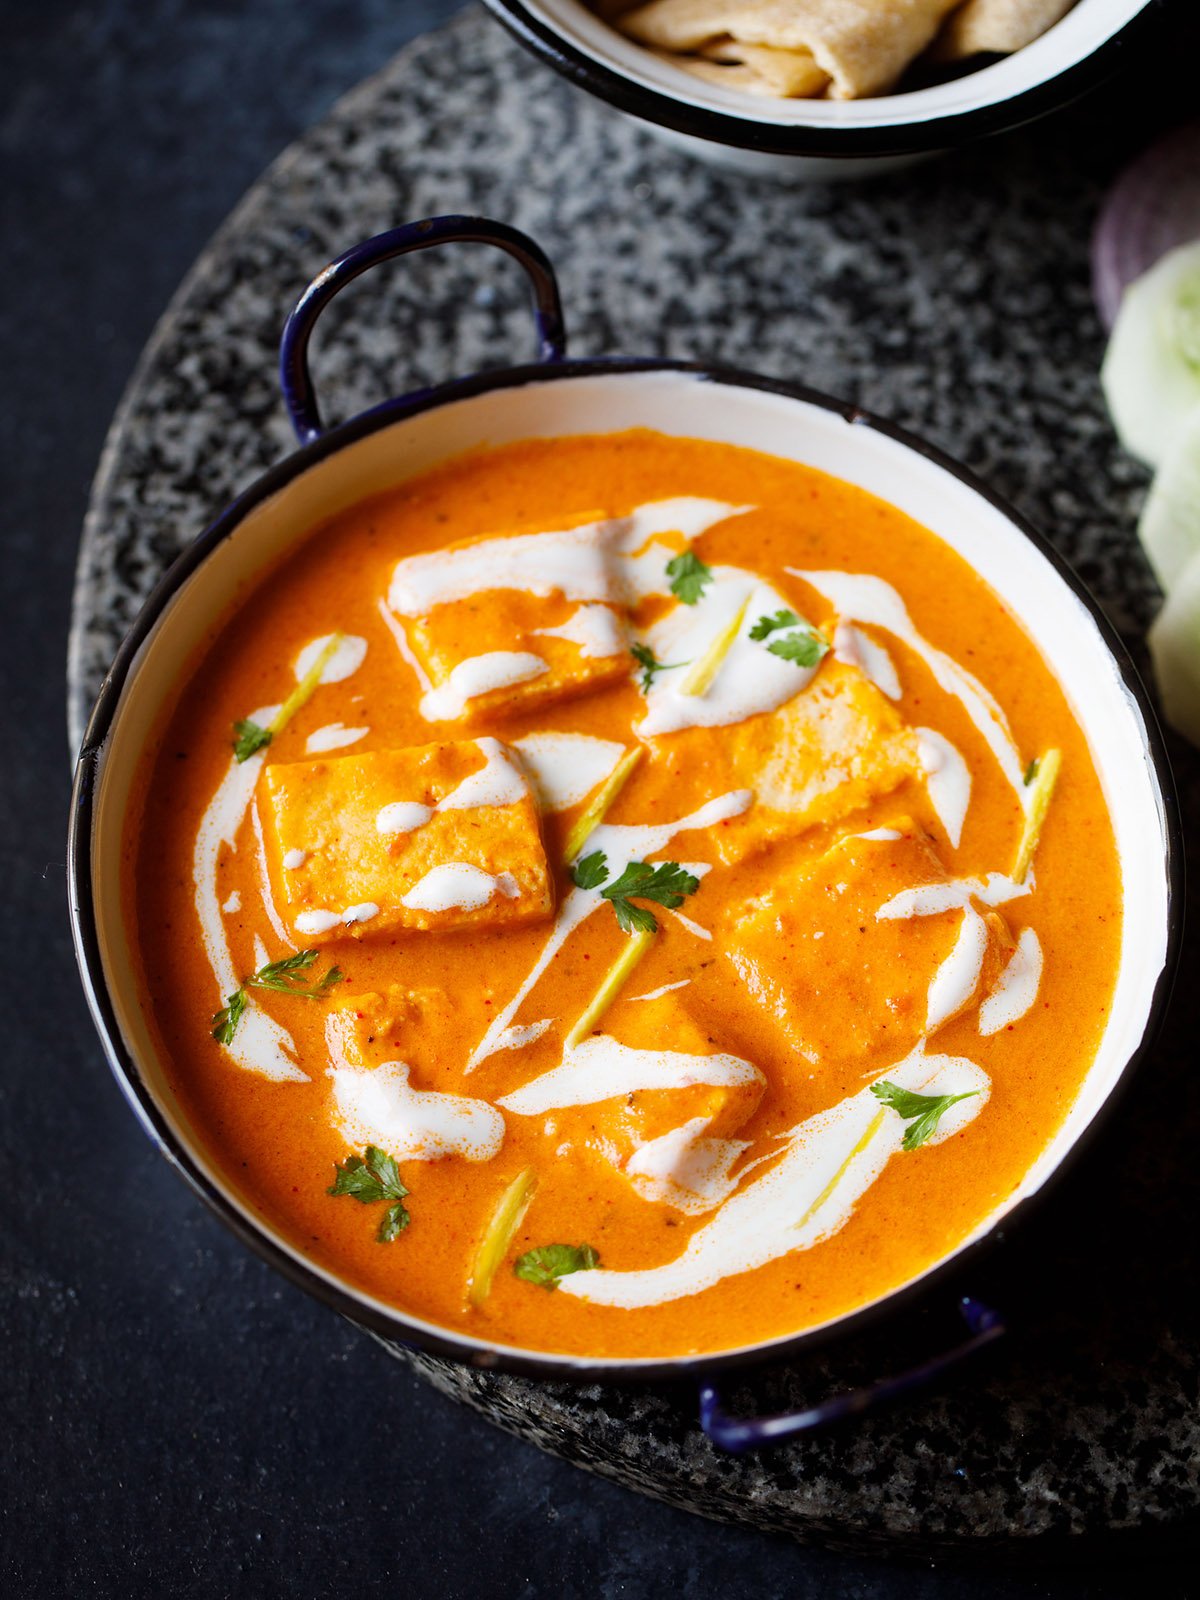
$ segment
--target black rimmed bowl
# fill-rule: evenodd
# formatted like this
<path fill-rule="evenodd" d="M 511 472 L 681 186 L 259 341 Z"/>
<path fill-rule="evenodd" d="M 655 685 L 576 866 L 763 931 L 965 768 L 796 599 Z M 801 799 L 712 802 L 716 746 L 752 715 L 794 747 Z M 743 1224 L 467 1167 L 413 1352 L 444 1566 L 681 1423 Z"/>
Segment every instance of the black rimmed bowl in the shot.
<path fill-rule="evenodd" d="M 501 223 L 451 216 L 395 229 L 345 254 L 315 279 L 286 325 L 281 358 L 283 391 L 302 447 L 247 489 L 175 562 L 149 599 L 105 679 L 78 758 L 69 841 L 69 878 L 74 939 L 89 1004 L 117 1081 L 149 1136 L 232 1230 L 288 1278 L 390 1343 L 420 1347 L 468 1363 L 550 1378 L 658 1380 L 692 1375 L 701 1382 L 702 1418 L 713 1439 L 728 1449 L 746 1449 L 880 1401 L 1000 1336 L 1003 1324 L 994 1311 L 965 1299 L 966 1341 L 913 1370 L 792 1417 L 739 1421 L 723 1414 L 711 1379 L 733 1365 L 792 1356 L 894 1312 L 934 1287 L 1028 1208 L 1087 1141 L 1145 1053 L 1165 1007 L 1182 932 L 1181 844 L 1172 783 L 1154 717 L 1131 664 L 1094 602 L 1058 556 L 985 486 L 939 452 L 891 425 L 809 390 L 746 373 L 661 360 L 568 360 L 557 288 L 551 266 L 534 243 Z M 1060 681 L 1086 734 L 1112 815 L 1124 882 L 1124 931 L 1117 985 L 1101 1046 L 1066 1120 L 1017 1190 L 944 1260 L 858 1311 L 802 1333 L 701 1358 L 595 1360 L 519 1348 L 441 1328 L 363 1293 L 307 1258 L 279 1229 L 242 1202 L 176 1100 L 143 1013 L 120 887 L 122 847 L 135 772 L 189 662 L 236 594 L 322 520 L 470 448 L 531 438 L 624 430 L 635 426 L 758 449 L 819 468 L 887 500 L 932 530 L 966 559 L 1022 621 Z M 325 432 L 306 364 L 309 339 L 321 311 L 346 283 L 379 262 L 445 241 L 489 242 L 517 258 L 531 280 L 541 352 L 536 364 L 465 378 L 389 402 Z"/>
<path fill-rule="evenodd" d="M 868 176 L 1027 123 L 1059 108 L 1120 69 L 1136 24 L 1161 7 L 1163 0 L 1082 0 L 1042 37 L 1009 57 L 993 58 L 944 82 L 854 101 L 765 99 L 700 81 L 627 38 L 577 0 L 485 0 L 489 7 L 522 43 L 575 84 L 644 124 L 649 130 L 700 158 L 754 175 L 824 181 Z"/>

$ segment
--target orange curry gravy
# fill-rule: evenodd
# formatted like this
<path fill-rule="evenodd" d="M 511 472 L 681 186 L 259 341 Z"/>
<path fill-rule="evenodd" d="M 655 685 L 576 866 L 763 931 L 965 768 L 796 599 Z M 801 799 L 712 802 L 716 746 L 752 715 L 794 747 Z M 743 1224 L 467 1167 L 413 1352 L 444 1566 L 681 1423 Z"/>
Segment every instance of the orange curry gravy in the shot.
<path fill-rule="evenodd" d="M 669 1356 L 734 1347 L 802 1330 L 877 1297 L 943 1257 L 1014 1190 L 1071 1107 L 1107 1017 L 1120 949 L 1121 889 L 1112 831 L 1085 739 L 1045 663 L 1015 617 L 953 551 L 906 515 L 818 471 L 744 450 L 638 432 L 531 442 L 460 458 L 319 528 L 250 592 L 240 595 L 183 686 L 147 760 L 125 847 L 128 912 L 135 925 L 148 1005 L 175 1092 L 215 1162 L 251 1210 L 271 1219 L 300 1253 L 402 1310 L 465 1334 L 527 1348 L 601 1357 Z M 651 738 L 603 825 L 666 823 L 745 790 L 738 812 L 646 850 L 651 861 L 710 866 L 678 909 L 639 902 L 657 918 L 658 932 L 587 1040 L 607 1038 L 643 1054 L 600 1059 L 594 1073 L 713 1054 L 742 1063 L 736 1084 L 623 1089 L 616 1097 L 522 1115 L 495 1103 L 561 1066 L 565 1038 L 629 939 L 606 901 L 568 937 L 515 1015 L 515 1025 L 551 1020 L 465 1070 L 496 1018 L 528 975 L 555 927 L 535 888 L 498 892 L 463 928 L 434 913 L 432 927 L 394 921 L 386 909 L 350 928 L 299 937 L 289 918 L 281 825 L 272 817 L 271 769 L 315 763 L 283 777 L 278 804 L 307 804 L 340 761 L 490 735 L 510 745 L 532 733 L 577 733 L 630 748 L 648 714 L 628 643 L 590 657 L 563 635 L 552 654 L 564 693 L 529 703 L 520 686 L 486 695 L 473 721 L 430 721 L 421 712 L 422 684 L 397 643 L 397 632 L 444 676 L 455 650 L 527 652 L 538 627 L 561 627 L 578 609 L 559 592 L 536 599 L 493 590 L 445 603 L 440 626 L 421 634 L 422 618 L 384 616 L 396 563 L 457 541 L 574 528 L 676 497 L 701 497 L 747 511 L 714 517 L 689 549 L 717 575 L 687 612 L 671 593 L 664 564 L 690 547 L 669 525 L 643 544 L 642 595 L 613 612 L 635 640 L 698 626 L 729 568 L 758 576 L 795 616 L 835 643 L 813 670 L 766 649 L 788 626 L 751 640 L 754 600 L 739 626 L 752 702 L 760 681 L 751 648 L 803 685 L 782 705 L 728 723 Z M 232 725 L 295 688 L 303 647 L 332 632 L 366 642 L 357 670 L 320 685 L 262 755 L 254 802 L 270 860 L 273 908 L 265 909 L 260 853 L 250 812 L 218 855 L 216 894 L 238 977 L 311 944 L 318 952 L 305 981 L 337 965 L 344 977 L 321 999 L 249 990 L 252 1005 L 280 1025 L 299 1069 L 292 1081 L 270 1081 L 212 1039 L 222 985 L 205 953 L 193 874 L 195 842 L 205 812 L 231 767 Z M 786 1159 L 792 1130 L 858 1096 L 823 1176 L 795 1179 L 798 1246 L 736 1271 L 738 1244 L 719 1249 L 718 1277 L 693 1291 L 630 1307 L 551 1290 L 515 1275 L 514 1264 L 527 1251 L 565 1242 L 598 1254 L 598 1273 L 656 1270 L 677 1257 Z M 408 1062 L 410 1088 L 482 1101 L 484 1125 L 503 1121 L 491 1158 L 397 1156 L 411 1224 L 392 1243 L 376 1239 L 382 1207 L 327 1194 L 338 1164 L 365 1147 L 338 1116 L 327 1020 L 349 1000 L 353 1081 Z M 922 638 L 983 684 L 1004 712 L 1022 769 L 1033 756 L 1062 753 L 1026 892 L 970 897 L 935 914 L 879 917 L 882 904 L 917 887 L 1012 873 L 1028 810 L 960 698 L 938 686 L 926 656 L 881 625 L 860 621 L 856 651 L 836 607 L 817 585 L 787 570 L 872 575 L 898 590 Z M 537 1180 L 482 1305 L 466 1302 L 475 1251 L 507 1185 L 528 1168 Z M 945 1113 L 942 1135 L 904 1151 L 899 1145 L 913 1118 L 867 1094 L 881 1080 L 974 1096 Z M 539 828 L 559 917 L 573 887 L 563 848 L 591 796 L 523 824 L 522 871 Z M 916 733 L 932 729 L 958 753 L 970 774 L 970 797 L 956 848 L 952 781 L 937 806 Z M 312 734 L 333 724 L 364 732 L 341 748 L 309 752 Z M 317 849 L 353 825 L 335 793 Z M 835 1193 L 858 1158 L 877 1164 L 849 1199 Z M 388 837 L 341 841 L 352 861 L 389 848 Z M 747 1212 L 747 1250 L 777 1227 Z M 651 694 L 679 695 L 680 665 Z M 429 804 L 451 783 L 396 799 Z M 732 653 L 699 698 L 718 696 Z M 1030 929 L 1043 964 L 1030 980 Z"/>

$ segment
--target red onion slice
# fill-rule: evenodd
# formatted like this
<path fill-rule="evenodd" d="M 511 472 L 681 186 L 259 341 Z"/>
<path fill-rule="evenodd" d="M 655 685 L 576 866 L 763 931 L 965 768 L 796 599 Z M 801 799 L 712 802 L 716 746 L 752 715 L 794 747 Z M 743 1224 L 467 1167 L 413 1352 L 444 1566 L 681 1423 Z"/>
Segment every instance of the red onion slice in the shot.
<path fill-rule="evenodd" d="M 1200 122 L 1183 127 L 1153 145 L 1126 168 L 1107 195 L 1098 218 L 1092 241 L 1092 280 L 1094 297 L 1105 327 L 1111 331 L 1124 290 L 1173 247 L 1200 238 Z"/>

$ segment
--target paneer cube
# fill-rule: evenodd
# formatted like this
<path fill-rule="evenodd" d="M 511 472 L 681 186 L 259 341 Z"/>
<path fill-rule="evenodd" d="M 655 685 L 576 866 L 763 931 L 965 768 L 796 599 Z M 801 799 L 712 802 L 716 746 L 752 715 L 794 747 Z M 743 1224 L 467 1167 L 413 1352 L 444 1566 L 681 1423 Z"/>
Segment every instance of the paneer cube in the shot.
<path fill-rule="evenodd" d="M 611 564 L 615 524 L 598 521 L 569 531 L 467 541 L 397 563 L 389 592 L 389 603 L 404 631 L 409 651 L 432 685 L 421 701 L 422 713 L 431 721 L 473 721 L 591 692 L 630 676 L 626 614 L 615 569 Z"/>
<path fill-rule="evenodd" d="M 266 767 L 259 798 L 275 902 L 299 942 L 311 945 L 346 936 L 373 937 L 397 929 L 444 931 L 464 927 L 498 927 L 546 919 L 552 912 L 552 883 L 541 838 L 537 805 L 519 761 L 497 740 L 485 738 Z"/>
<path fill-rule="evenodd" d="M 706 1136 L 729 1138 L 754 1114 L 765 1090 L 763 1077 L 747 1073 L 737 1082 L 721 1084 L 685 1083 L 678 1087 L 637 1090 L 590 1108 L 590 1141 L 618 1152 L 622 1159 L 644 1143 L 656 1139 L 697 1118 L 704 1118 Z M 614 1007 L 605 1019 L 605 1030 L 625 1046 L 646 1051 L 666 1051 L 696 1057 L 724 1054 L 724 1047 L 699 1026 L 676 991 L 652 1000 L 637 1000 Z"/>
<path fill-rule="evenodd" d="M 573 604 L 558 597 L 547 600 L 513 591 L 496 591 L 459 604 L 438 607 L 428 617 L 406 623 L 408 643 L 434 686 L 421 700 L 422 713 L 431 721 L 463 721 L 525 711 L 530 707 L 587 693 L 627 678 L 631 670 L 625 622 L 617 610 L 600 603 Z"/>
<path fill-rule="evenodd" d="M 780 838 L 799 835 L 816 825 L 835 823 L 889 795 L 921 774 L 915 735 L 883 694 L 858 669 L 827 656 L 811 683 L 776 711 L 755 715 L 733 725 L 694 728 L 650 739 L 651 758 L 639 780 L 644 791 L 655 782 L 667 792 L 677 773 L 703 771 L 710 793 L 750 789 L 756 798 L 745 814 L 711 831 L 712 846 L 725 865 L 741 860 Z"/>
<path fill-rule="evenodd" d="M 558 1068 L 503 1099 L 499 1104 L 523 1116 L 551 1112 L 545 1129 L 565 1150 L 578 1149 L 616 1169 L 643 1198 L 695 1213 L 712 1209 L 731 1193 L 738 1181 L 731 1171 L 747 1146 L 734 1136 L 756 1112 L 766 1081 L 754 1064 L 726 1052 L 700 1028 L 675 993 L 658 999 L 625 1003 L 613 1008 L 612 1033 L 590 1035 Z"/>
<path fill-rule="evenodd" d="M 399 985 L 388 985 L 384 991 L 341 996 L 326 1014 L 326 1036 L 332 1060 L 362 1068 L 373 1068 L 398 1059 L 421 1066 L 421 1055 L 437 1051 L 438 1043 L 455 1017 L 455 1005 L 444 989 L 433 987 L 409 989 Z"/>
<path fill-rule="evenodd" d="M 831 849 L 783 874 L 764 897 L 729 908 L 720 931 L 721 949 L 753 997 L 776 1023 L 787 1045 L 816 1068 L 865 1072 L 902 1058 L 920 1041 L 973 1003 L 992 986 L 1014 945 L 1003 917 L 971 903 L 968 893 L 943 896 L 944 909 L 917 915 L 880 914 L 896 896 L 913 889 L 950 883 L 930 839 L 907 817 L 866 834 L 843 836 Z M 944 965 L 957 950 L 955 963 Z"/>

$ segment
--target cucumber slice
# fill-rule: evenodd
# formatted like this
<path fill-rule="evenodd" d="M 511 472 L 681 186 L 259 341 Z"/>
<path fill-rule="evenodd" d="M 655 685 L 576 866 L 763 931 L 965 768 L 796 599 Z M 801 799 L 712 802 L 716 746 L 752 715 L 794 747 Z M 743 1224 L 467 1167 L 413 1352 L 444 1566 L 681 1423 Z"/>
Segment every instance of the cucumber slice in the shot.
<path fill-rule="evenodd" d="M 1188 413 L 1200 403 L 1200 241 L 1173 249 L 1125 291 L 1101 371 L 1101 380 L 1112 419 L 1125 449 L 1156 468 L 1172 446 Z"/>
<path fill-rule="evenodd" d="M 1182 570 L 1157 618 L 1149 630 L 1148 641 L 1164 713 L 1168 722 L 1195 745 L 1200 746 L 1200 553 L 1196 553 Z"/>
<path fill-rule="evenodd" d="M 1138 526 L 1139 537 L 1162 589 L 1171 590 L 1190 560 L 1200 549 L 1200 410 L 1199 406 L 1188 414 L 1153 480 Z"/>

